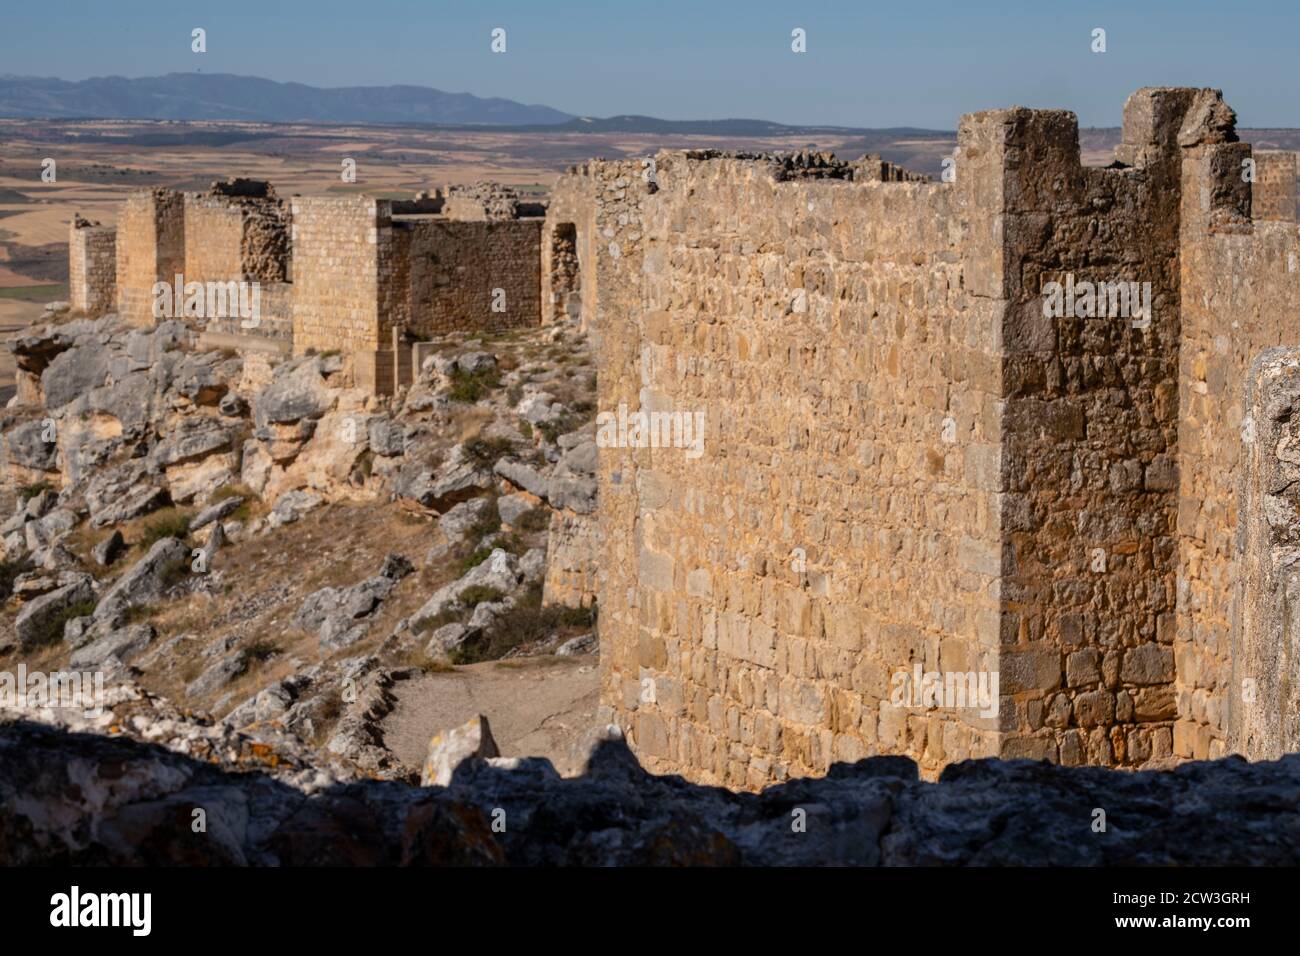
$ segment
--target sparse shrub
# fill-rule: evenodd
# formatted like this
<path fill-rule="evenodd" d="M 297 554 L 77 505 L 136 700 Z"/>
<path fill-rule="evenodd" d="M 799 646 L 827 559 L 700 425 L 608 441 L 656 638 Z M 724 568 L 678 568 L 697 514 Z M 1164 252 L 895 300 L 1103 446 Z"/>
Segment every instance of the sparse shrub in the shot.
<path fill-rule="evenodd" d="M 5 600 L 12 595 L 14 582 L 18 576 L 32 569 L 31 561 L 24 557 L 0 561 L 0 601 Z"/>
<path fill-rule="evenodd" d="M 516 529 L 524 533 L 534 533 L 547 530 L 550 522 L 550 511 L 544 507 L 535 507 L 521 515 L 515 524 Z"/>
<path fill-rule="evenodd" d="M 484 562 L 490 555 L 493 549 L 489 547 L 480 547 L 459 561 L 459 567 L 462 575 L 466 573 Z"/>
<path fill-rule="evenodd" d="M 465 444 L 465 453 L 470 460 L 483 467 L 490 467 L 500 458 L 511 451 L 514 444 L 508 439 L 500 437 L 478 437 Z"/>
<path fill-rule="evenodd" d="M 530 422 L 521 419 L 518 423 L 518 430 L 523 437 L 527 439 L 531 439 L 533 435 L 533 428 Z"/>
<path fill-rule="evenodd" d="M 523 389 L 521 384 L 516 384 L 510 386 L 507 390 L 507 399 L 511 407 L 517 406 L 522 399 L 523 395 Z"/>
<path fill-rule="evenodd" d="M 429 654 L 427 649 L 421 647 L 413 649 L 405 655 L 404 662 L 407 666 L 414 667 L 427 674 L 454 672 L 455 668 L 447 659 Z"/>
<path fill-rule="evenodd" d="M 189 535 L 190 514 L 173 509 L 168 511 L 160 512 L 143 526 L 137 544 L 145 551 L 158 541 L 171 536 L 183 540 Z"/>
<path fill-rule="evenodd" d="M 568 637 L 589 631 L 594 625 L 596 617 L 595 608 L 572 608 L 561 605 L 542 606 L 542 584 L 536 583 L 530 585 L 524 596 L 516 605 L 497 616 L 493 624 L 481 639 L 458 649 L 449 656 L 453 664 L 467 664 L 500 658 L 515 648 L 539 642 L 553 636 Z"/>
<path fill-rule="evenodd" d="M 277 642 L 263 638 L 253 642 L 247 649 L 247 653 L 252 660 L 260 664 L 265 662 L 281 654 L 281 647 Z"/>
<path fill-rule="evenodd" d="M 214 504 L 233 497 L 242 497 L 244 500 L 237 509 L 223 520 L 233 520 L 246 521 L 251 517 L 252 505 L 258 500 L 258 496 L 247 486 L 242 484 L 227 484 L 219 487 L 210 495 L 209 503 Z"/>
<path fill-rule="evenodd" d="M 463 590 L 459 595 L 456 603 L 467 609 L 471 609 L 482 603 L 489 603 L 497 601 L 505 596 L 503 592 L 494 587 L 479 585 L 474 585 Z"/>
<path fill-rule="evenodd" d="M 451 387 L 448 394 L 452 400 L 464 403 L 475 403 L 500 384 L 500 373 L 498 368 L 492 367 L 474 372 L 457 369 L 451 375 Z"/>
<path fill-rule="evenodd" d="M 36 637 L 35 644 L 44 645 L 56 643 L 62 639 L 65 624 L 71 620 L 92 614 L 95 608 L 95 603 L 92 599 L 75 603 L 62 608 L 46 621 L 42 625 Z"/>
<path fill-rule="evenodd" d="M 170 588 L 180 583 L 188 578 L 190 573 L 190 564 L 188 558 L 179 558 L 168 563 L 161 570 L 160 579 L 164 588 Z"/>
<path fill-rule="evenodd" d="M 53 485 L 48 481 L 43 480 L 27 485 L 21 486 L 18 491 L 18 496 L 21 501 L 26 502 L 45 491 L 55 491 Z"/>
<path fill-rule="evenodd" d="M 467 531 L 467 536 L 472 540 L 478 540 L 499 530 L 501 526 L 501 519 L 495 497 L 481 516 L 477 518 Z"/>
<path fill-rule="evenodd" d="M 410 625 L 411 629 L 417 636 L 432 632 L 447 624 L 459 621 L 465 609 L 453 603 L 435 615 L 426 616 L 412 621 Z"/>

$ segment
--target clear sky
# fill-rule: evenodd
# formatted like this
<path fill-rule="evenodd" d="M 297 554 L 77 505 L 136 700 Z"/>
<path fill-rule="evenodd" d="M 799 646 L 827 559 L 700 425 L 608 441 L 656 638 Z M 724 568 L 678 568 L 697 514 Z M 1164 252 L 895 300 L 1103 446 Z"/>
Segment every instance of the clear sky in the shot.
<path fill-rule="evenodd" d="M 1238 112 L 1240 126 L 1300 126 L 1295 66 L 1300 45 L 1300 0 L 1127 0 L 1057 0 L 909 3 L 904 0 L 819 0 L 803 3 L 762 0 L 523 0 L 519 2 L 408 0 L 41 0 L 6 0 L 0 8 L 0 73 L 81 79 L 98 75 L 140 76 L 201 69 L 327 86 L 414 84 L 543 104 L 579 115 L 645 114 L 672 119 L 746 117 L 800 124 L 953 128 L 960 113 L 1013 104 L 1074 109 L 1083 125 L 1118 126 L 1124 97 L 1143 85 L 1219 86 Z M 190 52 L 190 30 L 207 30 L 207 53 Z M 490 52 L 490 31 L 506 29 L 507 53 Z M 806 30 L 807 53 L 791 52 L 791 30 Z M 1106 53 L 1091 52 L 1093 28 L 1106 29 Z"/>

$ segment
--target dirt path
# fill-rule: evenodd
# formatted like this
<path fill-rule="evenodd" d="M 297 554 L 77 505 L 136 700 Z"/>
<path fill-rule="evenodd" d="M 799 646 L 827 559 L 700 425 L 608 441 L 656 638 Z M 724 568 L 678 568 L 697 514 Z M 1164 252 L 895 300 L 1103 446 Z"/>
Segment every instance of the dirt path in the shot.
<path fill-rule="evenodd" d="M 594 723 L 599 693 L 597 659 L 593 654 L 570 658 L 549 655 L 469 665 L 397 684 L 394 689 L 399 702 L 383 723 L 385 743 L 406 766 L 421 766 L 431 737 L 437 731 L 458 725 L 481 713 L 487 716 L 502 756 L 543 756 L 549 758 L 563 776 L 578 773 L 573 747 Z"/>

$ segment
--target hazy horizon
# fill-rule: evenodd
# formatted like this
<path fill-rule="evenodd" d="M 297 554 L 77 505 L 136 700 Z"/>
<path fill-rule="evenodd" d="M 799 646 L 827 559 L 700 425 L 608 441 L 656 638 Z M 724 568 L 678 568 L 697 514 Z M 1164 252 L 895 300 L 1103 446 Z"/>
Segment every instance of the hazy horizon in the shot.
<path fill-rule="evenodd" d="M 1300 127 L 1300 104 L 1288 95 L 1286 66 L 1300 28 L 1300 8 L 1272 2 L 1253 5 L 1248 15 L 1227 13 L 1205 1 L 1148 3 L 1140 10 L 1109 0 L 1063 10 L 1046 3 L 1004 2 L 988 8 L 942 1 L 918 13 L 835 3 L 797 10 L 766 0 L 693 9 L 681 0 L 666 0 L 650 8 L 622 8 L 583 0 L 544 7 L 512 1 L 477 7 L 400 0 L 288 2 L 272 6 L 237 0 L 199 11 L 148 1 L 110 7 L 83 0 L 6 10 L 0 53 L 5 73 L 77 81 L 99 76 L 143 77 L 176 72 L 228 73 L 320 87 L 412 85 L 541 105 L 579 116 L 644 115 L 677 120 L 751 118 L 795 125 L 953 129 L 963 112 L 1014 105 L 1072 109 L 1083 127 L 1117 127 L 1125 97 L 1143 85 L 1189 85 L 1221 87 L 1244 127 Z M 207 32 L 207 52 L 192 53 L 189 34 L 198 26 Z M 506 30 L 506 53 L 491 52 L 491 31 Z M 791 30 L 806 31 L 806 53 L 791 52 Z M 1092 52 L 1094 28 L 1106 30 L 1106 53 Z"/>

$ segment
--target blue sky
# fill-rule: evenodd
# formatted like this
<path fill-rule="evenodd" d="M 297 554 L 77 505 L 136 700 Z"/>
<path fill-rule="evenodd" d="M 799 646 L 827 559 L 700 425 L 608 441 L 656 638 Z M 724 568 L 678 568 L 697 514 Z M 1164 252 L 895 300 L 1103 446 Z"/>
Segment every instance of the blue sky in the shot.
<path fill-rule="evenodd" d="M 432 0 L 212 0 L 108 0 L 8 2 L 0 13 L 0 72 L 77 79 L 106 74 L 137 76 L 196 70 L 237 73 L 325 86 L 415 84 L 549 105 L 579 115 L 638 113 L 676 119 L 742 117 L 797 123 L 880 127 L 906 125 L 951 129 L 962 112 L 1014 104 L 1074 109 L 1083 125 L 1118 125 L 1125 96 L 1142 85 L 1221 86 L 1244 126 L 1300 126 L 1300 106 L 1294 68 L 1300 43 L 1300 0 L 1212 3 L 1201 0 L 981 2 L 920 3 L 820 0 L 816 3 L 659 0 L 439 2 Z M 207 29 L 208 53 L 190 52 L 190 30 Z M 490 30 L 507 29 L 507 53 L 490 53 Z M 792 54 L 790 32 L 798 26 L 807 32 L 807 53 Z M 1091 30 L 1106 29 L 1107 53 L 1091 53 Z"/>

